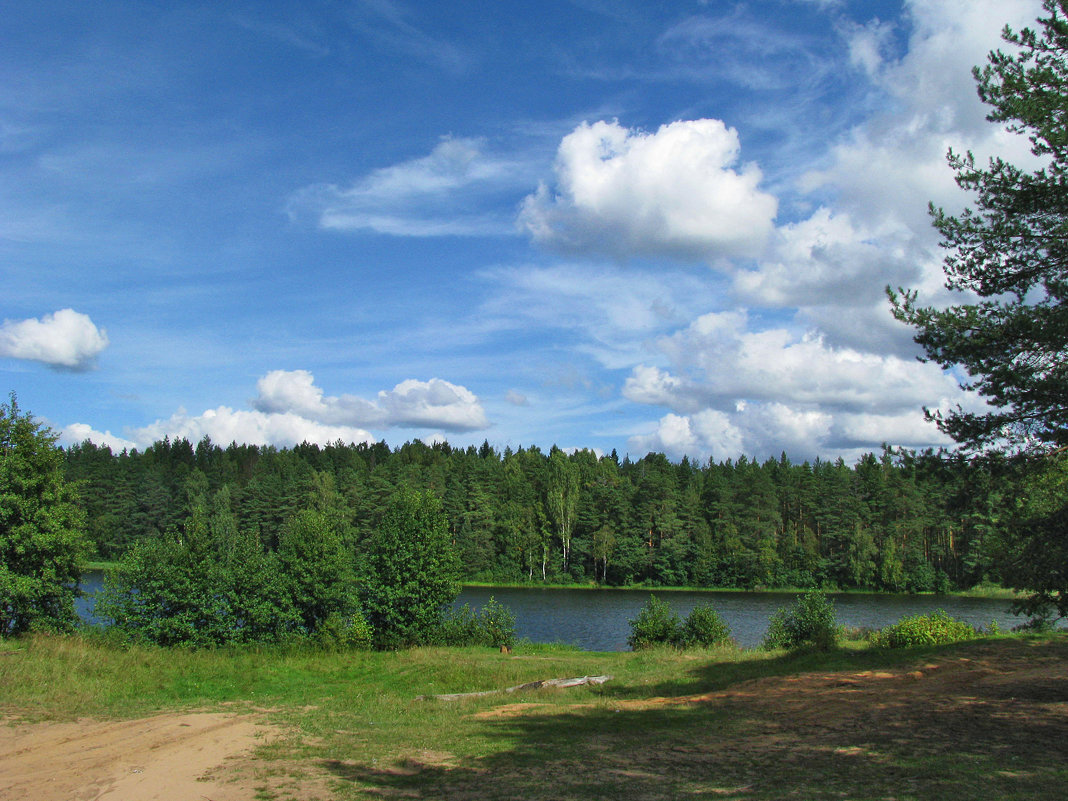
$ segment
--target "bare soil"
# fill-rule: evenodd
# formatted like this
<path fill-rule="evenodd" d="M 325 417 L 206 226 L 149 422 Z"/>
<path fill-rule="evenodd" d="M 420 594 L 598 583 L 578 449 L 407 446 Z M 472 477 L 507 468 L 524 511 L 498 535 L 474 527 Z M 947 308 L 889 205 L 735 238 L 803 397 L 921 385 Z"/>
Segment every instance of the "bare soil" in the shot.
<path fill-rule="evenodd" d="M 195 801 L 252 801 L 256 790 L 249 783 L 231 780 L 239 761 L 276 732 L 254 717 L 212 713 L 163 714 L 138 720 L 52 722 L 0 726 L 0 797 L 8 801 L 169 801 L 176 799 Z"/>

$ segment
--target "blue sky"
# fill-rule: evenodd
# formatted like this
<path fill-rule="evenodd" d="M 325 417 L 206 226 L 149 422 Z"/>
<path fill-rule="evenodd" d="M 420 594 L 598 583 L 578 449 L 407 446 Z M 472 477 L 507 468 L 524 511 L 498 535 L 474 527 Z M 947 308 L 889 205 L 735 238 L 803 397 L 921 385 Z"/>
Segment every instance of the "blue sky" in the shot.
<path fill-rule="evenodd" d="M 947 302 L 927 201 L 957 209 L 963 202 L 944 160 L 947 147 L 1026 160 L 1026 143 L 985 121 L 969 70 L 1000 44 L 1000 28 L 1034 23 L 1040 4 L 1021 0 L 675 2 L 436 3 L 392 0 L 292 3 L 85 2 L 12 1 L 0 13 L 0 365 L 3 386 L 71 443 L 87 438 L 116 447 L 142 447 L 165 435 L 290 445 L 300 441 L 445 439 L 455 445 L 587 447 L 639 456 L 651 450 L 698 458 L 856 456 L 886 442 L 920 448 L 946 443 L 920 408 L 975 403 L 933 365 L 918 363 L 909 331 L 891 320 L 883 286 L 917 287 L 929 303 Z"/>

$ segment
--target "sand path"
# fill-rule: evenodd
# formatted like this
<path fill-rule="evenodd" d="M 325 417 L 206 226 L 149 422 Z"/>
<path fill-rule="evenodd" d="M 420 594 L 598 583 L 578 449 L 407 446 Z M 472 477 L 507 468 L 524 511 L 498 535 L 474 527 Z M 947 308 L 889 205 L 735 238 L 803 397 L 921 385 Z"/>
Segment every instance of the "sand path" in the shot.
<path fill-rule="evenodd" d="M 255 790 L 246 782 L 227 782 L 227 767 L 278 732 L 253 717 L 216 713 L 165 714 L 128 721 L 82 721 L 66 723 L 51 722 L 0 727 L 0 797 L 7 801 L 252 801 Z"/>

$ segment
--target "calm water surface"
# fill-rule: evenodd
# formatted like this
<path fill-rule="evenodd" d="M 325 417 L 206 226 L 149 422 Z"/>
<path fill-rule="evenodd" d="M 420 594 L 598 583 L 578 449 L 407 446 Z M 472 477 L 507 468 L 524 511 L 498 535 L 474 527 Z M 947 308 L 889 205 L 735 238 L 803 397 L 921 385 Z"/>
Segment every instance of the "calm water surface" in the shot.
<path fill-rule="evenodd" d="M 486 588 L 465 588 L 455 603 L 458 608 L 466 603 L 478 609 L 492 597 L 515 613 L 517 636 L 539 643 L 560 642 L 595 651 L 619 651 L 628 649 L 629 622 L 648 600 L 650 591 Z M 883 628 L 906 615 L 925 614 L 940 609 L 973 625 L 985 627 L 995 620 L 1004 631 L 1024 621 L 1008 613 L 1009 601 L 977 598 L 852 594 L 830 595 L 834 602 L 839 623 L 851 627 Z M 683 617 L 698 604 L 711 604 L 730 625 L 735 640 L 744 647 L 754 647 L 761 642 L 770 618 L 778 608 L 791 604 L 795 598 L 793 594 L 750 592 L 673 592 L 656 594 Z M 82 588 L 88 596 L 77 601 L 79 614 L 88 621 L 94 622 L 92 594 L 101 587 L 102 573 L 89 570 L 83 577 Z"/>
<path fill-rule="evenodd" d="M 649 591 L 623 590 L 600 590 L 465 588 L 457 603 L 480 607 L 492 596 L 515 613 L 517 634 L 534 642 L 562 642 L 576 645 L 585 650 L 611 651 L 628 650 L 626 639 L 630 632 L 629 620 L 636 616 L 649 597 Z M 993 619 L 1005 631 L 1025 620 L 1008 613 L 1009 601 L 939 596 L 909 596 L 866 594 L 831 594 L 839 623 L 849 627 L 883 628 L 906 615 L 925 614 L 940 609 L 973 625 L 987 627 Z M 655 593 L 683 617 L 699 604 L 711 604 L 730 626 L 735 640 L 745 648 L 760 645 L 770 618 L 778 608 L 792 604 L 796 596 L 788 593 L 689 591 Z"/>

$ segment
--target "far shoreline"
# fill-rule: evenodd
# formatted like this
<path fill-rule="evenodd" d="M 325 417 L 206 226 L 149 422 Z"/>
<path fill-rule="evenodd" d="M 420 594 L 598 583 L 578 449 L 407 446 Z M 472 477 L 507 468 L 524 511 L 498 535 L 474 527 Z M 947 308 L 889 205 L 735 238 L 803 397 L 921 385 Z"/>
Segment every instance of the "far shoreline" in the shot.
<path fill-rule="evenodd" d="M 567 590 L 644 592 L 649 594 L 690 592 L 699 593 L 757 593 L 794 595 L 820 588 L 804 587 L 779 587 L 775 588 L 759 587 L 746 588 L 734 587 L 678 586 L 623 585 L 617 586 L 586 583 L 566 584 L 556 583 L 460 581 L 462 588 L 487 589 Z M 954 597 L 1014 600 L 1023 596 L 1020 592 L 999 586 L 981 585 L 970 589 L 939 593 L 931 591 L 913 593 L 903 592 L 893 592 L 871 589 L 828 589 L 823 591 L 831 595 L 865 595 L 919 597 Z"/>

